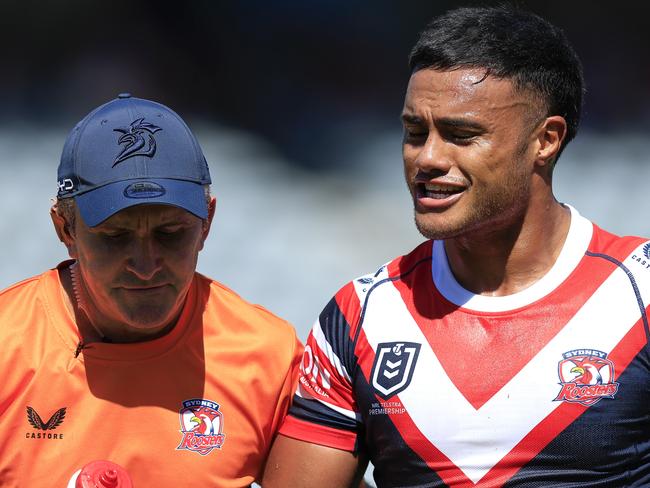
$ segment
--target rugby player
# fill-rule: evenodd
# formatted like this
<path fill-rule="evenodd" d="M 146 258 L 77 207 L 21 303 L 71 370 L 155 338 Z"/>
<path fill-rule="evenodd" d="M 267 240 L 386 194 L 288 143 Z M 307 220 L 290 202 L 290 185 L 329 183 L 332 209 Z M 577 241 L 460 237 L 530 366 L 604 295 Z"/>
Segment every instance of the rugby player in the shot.
<path fill-rule="evenodd" d="M 647 306 L 650 301 L 650 243 L 644 238 L 614 236 L 581 216 L 577 209 L 554 198 L 553 173 L 561 153 L 577 132 L 585 87 L 579 59 L 560 29 L 531 13 L 506 7 L 457 8 L 433 20 L 420 36 L 410 55 L 410 77 L 402 110 L 404 175 L 414 203 L 416 227 L 428 240 L 410 253 L 346 284 L 325 307 L 308 338 L 295 400 L 276 440 L 265 471 L 264 488 L 353 486 L 371 460 L 377 487 L 554 487 L 650 487 L 650 357 Z"/>

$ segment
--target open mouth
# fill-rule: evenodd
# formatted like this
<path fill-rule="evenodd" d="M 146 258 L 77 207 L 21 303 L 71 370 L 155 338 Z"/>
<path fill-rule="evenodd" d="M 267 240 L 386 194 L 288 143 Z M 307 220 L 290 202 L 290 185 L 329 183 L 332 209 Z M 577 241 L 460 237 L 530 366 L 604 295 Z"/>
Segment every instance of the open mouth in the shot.
<path fill-rule="evenodd" d="M 465 189 L 464 187 L 425 183 L 417 183 L 417 193 L 418 198 L 430 198 L 440 200 L 462 193 Z"/>

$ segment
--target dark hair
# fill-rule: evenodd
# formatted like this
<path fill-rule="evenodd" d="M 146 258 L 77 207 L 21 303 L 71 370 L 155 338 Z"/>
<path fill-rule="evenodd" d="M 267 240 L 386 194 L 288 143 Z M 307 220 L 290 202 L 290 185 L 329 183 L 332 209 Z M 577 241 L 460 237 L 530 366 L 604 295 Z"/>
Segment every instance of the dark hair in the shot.
<path fill-rule="evenodd" d="M 562 115 L 568 124 L 567 133 L 560 152 L 576 134 L 580 120 L 584 91 L 582 68 L 579 58 L 561 30 L 535 14 L 511 7 L 462 8 L 451 10 L 432 20 L 421 34 L 410 54 L 409 63 L 411 73 L 424 68 L 447 70 L 462 68 L 486 68 L 486 74 L 501 78 L 510 79 L 517 90 L 530 90 L 545 102 L 548 115 Z"/>

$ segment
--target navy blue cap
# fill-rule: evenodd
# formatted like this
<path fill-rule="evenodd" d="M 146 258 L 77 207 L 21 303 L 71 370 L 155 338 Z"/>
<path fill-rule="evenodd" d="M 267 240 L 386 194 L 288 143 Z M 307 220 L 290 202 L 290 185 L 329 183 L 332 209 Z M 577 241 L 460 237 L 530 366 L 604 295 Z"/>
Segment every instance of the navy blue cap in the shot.
<path fill-rule="evenodd" d="M 58 198 L 74 198 L 84 222 L 90 227 L 96 226 L 117 212 L 134 205 L 156 203 L 178 206 L 201 218 L 207 218 L 208 210 L 204 186 L 211 183 L 208 166 L 197 140 L 179 115 L 164 105 L 151 101 L 132 97 L 126 93 L 92 111 L 72 129 L 65 142 L 58 171 Z"/>

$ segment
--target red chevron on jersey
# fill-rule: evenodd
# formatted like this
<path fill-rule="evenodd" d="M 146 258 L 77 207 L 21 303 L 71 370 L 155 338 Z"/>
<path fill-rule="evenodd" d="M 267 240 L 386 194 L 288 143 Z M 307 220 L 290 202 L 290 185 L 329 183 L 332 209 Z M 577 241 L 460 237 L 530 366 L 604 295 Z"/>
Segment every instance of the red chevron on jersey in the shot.
<path fill-rule="evenodd" d="M 294 438 L 350 450 L 365 450 L 375 466 L 377 486 L 563 486 L 650 486 L 650 446 L 644 433 L 650 431 L 647 407 L 650 402 L 650 333 L 645 305 L 650 299 L 650 244 L 639 238 L 619 238 L 598 229 L 572 209 L 571 229 L 556 264 L 542 279 L 524 291 L 507 297 L 476 296 L 463 289 L 455 280 L 447 262 L 443 242 L 425 243 L 408 255 L 346 285 L 323 311 L 308 341 L 312 357 L 306 364 L 317 364 L 329 380 L 326 395 L 318 394 L 319 376 L 303 374 L 302 385 L 281 432 Z"/>
<path fill-rule="evenodd" d="M 543 348 L 479 409 L 469 403 L 457 385 L 449 378 L 418 324 L 413 319 L 394 286 L 377 287 L 365 311 L 364 330 L 369 346 L 376 351 L 379 342 L 405 342 L 422 344 L 417 365 L 409 388 L 399 393 L 399 400 L 409 414 L 414 424 L 427 440 L 456 465 L 473 483 L 477 482 L 522 440 L 527 434 L 562 404 L 553 401 L 557 395 L 557 365 L 566 349 L 566 344 L 583 344 L 588 341 L 600 350 L 612 351 L 630 329 L 639 321 L 640 313 L 634 295 L 622 293 L 630 285 L 623 271 L 612 274 L 573 317 Z M 595 324 L 621 323 L 623 311 L 627 312 L 625 323 L 618 327 L 603 327 L 596 336 L 592 331 Z M 605 296 L 617 298 L 620 308 L 612 308 Z M 474 445 L 477 438 L 491 439 L 486 445 Z M 436 379 L 435 389 L 430 387 L 432 377 Z M 498 358 L 494 358 L 494 369 L 498 368 Z M 444 419 L 440 422 L 432 422 L 431 418 Z M 453 419 L 460 419 L 462 426 L 458 424 Z M 467 438 L 459 432 L 465 430 Z M 382 307 L 372 306 L 380 302 Z M 496 439 L 494 433 L 501 433 Z"/>
<path fill-rule="evenodd" d="M 466 398 L 475 408 L 479 408 L 500 389 L 559 331 L 594 292 L 613 269 L 601 267 L 600 263 L 590 260 L 580 264 L 581 280 L 567 280 L 558 286 L 556 292 L 537 300 L 535 307 L 520 308 L 514 313 L 493 313 L 461 308 L 464 312 L 461 328 L 458 321 L 459 314 L 452 313 L 460 307 L 445 298 L 434 285 L 428 273 L 416 273 L 411 280 L 399 280 L 394 283 L 410 313 L 417 322 L 433 348 L 445 371 Z M 427 295 L 434 298 L 423 303 L 416 303 L 409 297 L 413 288 L 425 290 Z M 541 322 L 545 326 L 532 328 L 529 324 Z M 476 373 L 490 371 L 488 376 Z"/>

